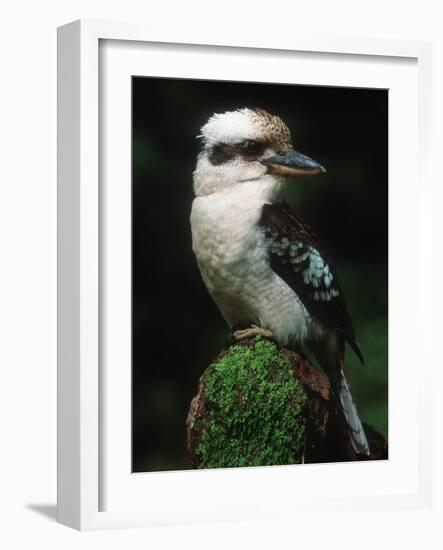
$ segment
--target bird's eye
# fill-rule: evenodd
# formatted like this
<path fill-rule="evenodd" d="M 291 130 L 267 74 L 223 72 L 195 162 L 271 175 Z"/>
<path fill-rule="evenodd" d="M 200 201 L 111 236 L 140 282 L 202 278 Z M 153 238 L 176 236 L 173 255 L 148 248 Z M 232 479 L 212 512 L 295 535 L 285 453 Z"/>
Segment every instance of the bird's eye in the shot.
<path fill-rule="evenodd" d="M 263 150 L 263 144 L 254 140 L 246 140 L 241 143 L 241 148 L 249 155 L 260 154 Z"/>

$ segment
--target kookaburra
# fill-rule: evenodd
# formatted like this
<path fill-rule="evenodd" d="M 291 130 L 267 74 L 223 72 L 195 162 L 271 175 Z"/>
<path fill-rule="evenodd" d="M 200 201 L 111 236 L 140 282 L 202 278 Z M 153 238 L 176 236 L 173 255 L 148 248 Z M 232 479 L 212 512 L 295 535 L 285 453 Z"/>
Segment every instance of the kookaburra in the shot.
<path fill-rule="evenodd" d="M 193 248 L 204 283 L 236 338 L 261 334 L 271 337 L 281 346 L 297 349 L 310 349 L 327 375 L 340 400 L 353 448 L 358 454 L 369 455 L 369 446 L 343 370 L 346 341 L 362 361 L 362 355 L 355 341 L 354 329 L 338 282 L 336 270 L 323 247 L 312 232 L 279 197 L 283 184 L 298 177 L 318 174 L 326 171 L 319 163 L 293 149 L 290 131 L 280 118 L 260 109 L 244 109 L 213 115 L 201 129 L 202 150 L 199 155 L 194 173 L 194 198 L 191 216 Z"/>

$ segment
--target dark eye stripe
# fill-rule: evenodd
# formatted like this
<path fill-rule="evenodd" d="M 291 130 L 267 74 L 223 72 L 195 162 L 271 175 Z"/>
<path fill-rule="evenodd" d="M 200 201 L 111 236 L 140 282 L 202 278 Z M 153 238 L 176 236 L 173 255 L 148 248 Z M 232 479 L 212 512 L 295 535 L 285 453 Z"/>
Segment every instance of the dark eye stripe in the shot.
<path fill-rule="evenodd" d="M 266 144 L 252 140 L 245 140 L 234 145 L 220 143 L 213 146 L 209 152 L 209 159 L 212 165 L 218 165 L 223 164 L 237 157 L 242 157 L 248 160 L 253 160 L 262 154 L 266 148 Z"/>
<path fill-rule="evenodd" d="M 258 154 L 264 153 L 263 152 L 265 148 L 265 144 L 261 142 L 259 142 L 252 140 L 247 140 L 241 143 L 241 145 L 242 149 L 248 153 L 246 154 L 255 154 L 260 155 Z"/>
<path fill-rule="evenodd" d="M 223 164 L 231 160 L 235 157 L 235 153 L 232 147 L 228 145 L 224 144 L 218 144 L 213 146 L 210 150 L 209 155 L 209 160 L 211 164 L 215 166 Z"/>

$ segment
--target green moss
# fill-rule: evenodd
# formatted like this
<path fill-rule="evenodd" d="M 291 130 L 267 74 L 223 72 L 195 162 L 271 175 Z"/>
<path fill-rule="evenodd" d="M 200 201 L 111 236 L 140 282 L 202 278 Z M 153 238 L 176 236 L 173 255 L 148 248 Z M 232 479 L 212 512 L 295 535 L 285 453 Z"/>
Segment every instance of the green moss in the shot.
<path fill-rule="evenodd" d="M 294 378 L 288 358 L 271 342 L 257 338 L 252 346 L 236 345 L 229 348 L 228 352 L 205 373 L 203 381 L 205 389 L 206 414 L 200 419 L 202 434 L 197 450 L 201 468 L 210 468 L 291 464 L 299 461 L 302 452 L 305 426 L 302 410 L 306 397 L 298 381 Z"/>

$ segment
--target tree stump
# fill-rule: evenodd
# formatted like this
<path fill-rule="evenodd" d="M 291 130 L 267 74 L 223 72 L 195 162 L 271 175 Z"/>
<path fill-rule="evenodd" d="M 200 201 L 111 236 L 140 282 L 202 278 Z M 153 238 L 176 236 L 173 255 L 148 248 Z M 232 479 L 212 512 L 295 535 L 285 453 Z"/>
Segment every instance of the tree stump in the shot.
<path fill-rule="evenodd" d="M 210 468 L 275 465 L 345 461 L 386 459 L 388 455 L 387 443 L 381 434 L 368 425 L 364 424 L 371 452 L 369 457 L 358 456 L 354 451 L 349 440 L 346 423 L 339 403 L 325 374 L 296 352 L 279 347 L 271 340 L 257 337 L 252 339 L 229 345 L 215 359 L 200 378 L 197 395 L 192 399 L 187 419 L 187 446 L 194 468 Z"/>

